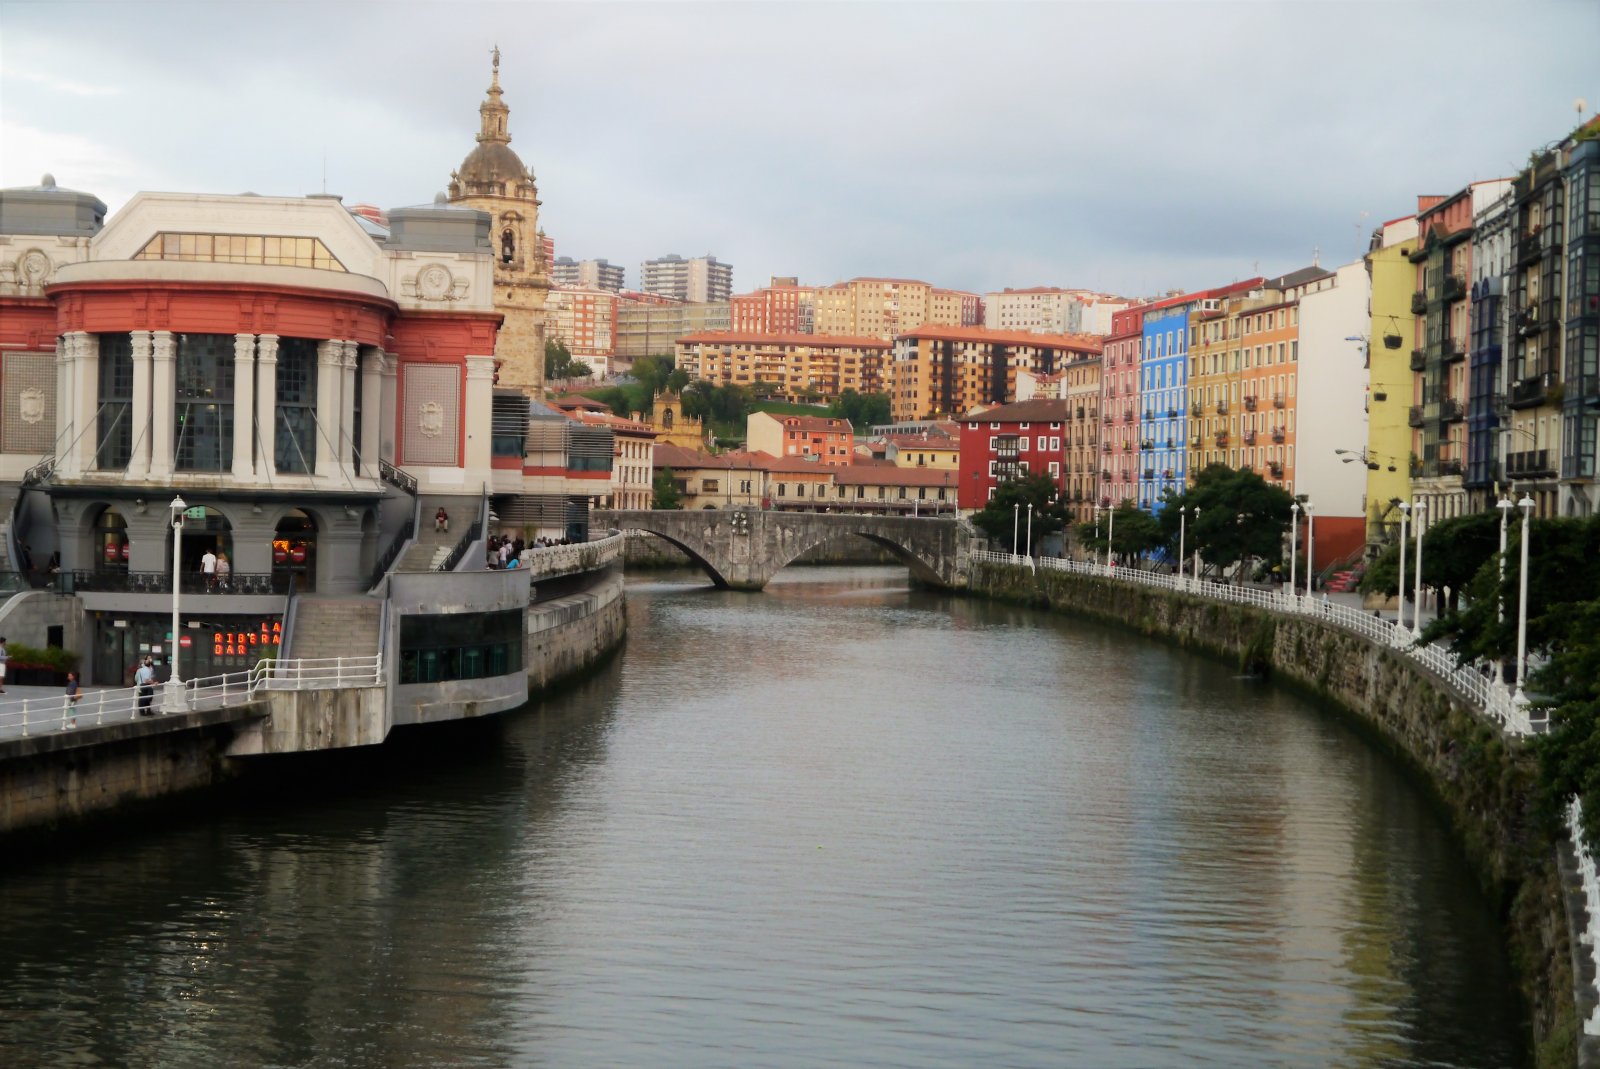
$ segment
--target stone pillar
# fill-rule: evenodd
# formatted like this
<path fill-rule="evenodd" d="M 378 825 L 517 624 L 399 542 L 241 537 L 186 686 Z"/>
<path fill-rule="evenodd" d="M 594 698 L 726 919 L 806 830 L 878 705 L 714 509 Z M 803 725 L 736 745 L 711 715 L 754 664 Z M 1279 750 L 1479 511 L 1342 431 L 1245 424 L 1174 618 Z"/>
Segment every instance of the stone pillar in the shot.
<path fill-rule="evenodd" d="M 93 469 L 96 462 L 98 389 L 97 374 L 97 337 L 85 332 L 72 332 L 68 337 L 70 388 L 73 428 L 73 438 L 61 444 L 70 455 L 69 463 L 73 470 L 80 472 Z"/>
<path fill-rule="evenodd" d="M 347 341 L 342 344 L 340 356 L 340 420 L 337 441 L 337 451 L 340 469 L 347 476 L 353 474 L 355 421 L 355 381 L 359 346 L 357 342 Z"/>
<path fill-rule="evenodd" d="M 175 341 L 171 331 L 157 331 L 152 333 L 152 398 L 150 411 L 151 429 L 151 458 L 150 475 L 153 480 L 168 480 L 174 469 L 175 379 Z"/>
<path fill-rule="evenodd" d="M 131 334 L 132 348 L 132 389 L 130 410 L 132 447 L 127 475 L 131 479 L 148 479 L 151 466 L 151 431 L 152 373 L 151 364 L 153 337 L 150 331 L 136 331 Z"/>
<path fill-rule="evenodd" d="M 257 440 L 261 450 L 259 471 L 264 475 L 275 474 L 276 406 L 276 378 L 278 335 L 264 334 L 258 336 L 256 364 L 257 370 L 257 387 L 255 395 L 256 414 L 255 419 Z"/>
<path fill-rule="evenodd" d="M 235 336 L 234 400 L 233 411 L 234 424 L 232 472 L 236 479 L 253 482 L 255 470 L 253 443 L 254 439 L 255 405 L 255 335 L 241 332 Z"/>
<path fill-rule="evenodd" d="M 322 340 L 318 345 L 316 421 L 318 425 L 315 443 L 314 475 L 323 478 L 334 478 L 337 474 L 337 445 L 340 420 L 339 383 L 342 372 L 342 341 Z"/>
<path fill-rule="evenodd" d="M 362 391 L 361 476 L 368 478 L 379 478 L 380 430 L 382 426 L 384 381 L 384 354 L 380 349 L 370 348 L 361 356 Z"/>
<path fill-rule="evenodd" d="M 492 431 L 492 405 L 494 356 L 466 356 L 466 390 L 462 418 L 466 433 L 463 465 L 469 473 L 468 482 L 490 479 Z"/>
<path fill-rule="evenodd" d="M 55 361 L 56 379 L 55 442 L 60 443 L 72 441 L 75 434 L 74 424 L 74 410 L 72 402 L 72 381 L 70 373 L 70 349 L 66 335 L 58 335 L 55 342 Z M 58 462 L 67 459 L 58 455 Z"/>
<path fill-rule="evenodd" d="M 399 373 L 399 358 L 393 354 L 382 354 L 382 397 L 376 408 L 379 415 L 379 437 L 380 447 L 379 456 L 393 464 L 399 465 L 398 447 Z"/>

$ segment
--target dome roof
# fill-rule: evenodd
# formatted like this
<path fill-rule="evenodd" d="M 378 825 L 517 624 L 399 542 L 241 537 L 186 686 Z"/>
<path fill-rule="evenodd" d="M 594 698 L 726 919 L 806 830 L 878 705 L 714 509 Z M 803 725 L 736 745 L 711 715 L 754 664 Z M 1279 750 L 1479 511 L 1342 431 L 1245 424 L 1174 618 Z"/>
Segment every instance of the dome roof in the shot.
<path fill-rule="evenodd" d="M 486 140 L 478 143 L 465 159 L 456 173 L 462 184 L 475 184 L 485 182 L 504 182 L 509 181 L 525 183 L 531 180 L 525 166 L 516 153 L 506 143 L 496 140 Z"/>

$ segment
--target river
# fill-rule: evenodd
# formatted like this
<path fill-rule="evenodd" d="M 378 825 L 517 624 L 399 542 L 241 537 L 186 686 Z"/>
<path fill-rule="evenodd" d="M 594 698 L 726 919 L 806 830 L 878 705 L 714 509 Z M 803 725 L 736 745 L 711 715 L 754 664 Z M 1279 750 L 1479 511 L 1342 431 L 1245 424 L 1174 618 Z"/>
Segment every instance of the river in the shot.
<path fill-rule="evenodd" d="M 585 681 L 532 708 L 477 723 L 407 731 L 383 749 L 269 766 L 237 794 L 0 874 L 0 1066 L 21 1067 L 764 1066 L 1525 1066 L 1525 1028 L 1494 917 L 1424 791 L 1337 717 L 1298 696 L 1161 644 L 1040 612 L 912 590 L 897 569 L 790 568 L 762 594 L 719 593 L 685 572 L 629 581 L 630 634 L 624 651 Z"/>

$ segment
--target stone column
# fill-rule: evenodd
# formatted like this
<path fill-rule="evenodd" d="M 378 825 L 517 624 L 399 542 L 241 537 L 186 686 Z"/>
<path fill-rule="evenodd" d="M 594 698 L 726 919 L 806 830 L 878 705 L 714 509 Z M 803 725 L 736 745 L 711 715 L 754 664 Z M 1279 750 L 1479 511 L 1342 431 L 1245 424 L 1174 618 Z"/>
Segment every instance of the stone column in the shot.
<path fill-rule="evenodd" d="M 129 418 L 132 422 L 131 437 L 131 455 L 127 474 L 130 480 L 148 478 L 151 466 L 151 431 L 152 373 L 151 364 L 153 337 L 150 331 L 134 331 L 132 335 L 132 392 Z"/>
<path fill-rule="evenodd" d="M 490 479 L 492 430 L 492 401 L 494 362 L 493 356 L 469 356 L 465 357 L 466 369 L 466 389 L 462 419 L 466 431 L 464 465 L 468 472 L 468 483 Z"/>
<path fill-rule="evenodd" d="M 255 335 L 241 332 L 235 336 L 234 400 L 233 411 L 234 422 L 232 471 L 235 478 L 246 481 L 253 481 L 255 469 L 253 444 L 255 413 Z"/>
<path fill-rule="evenodd" d="M 318 477 L 331 478 L 336 476 L 338 438 L 340 427 L 340 406 L 338 390 L 342 369 L 343 341 L 323 340 L 318 345 L 316 418 L 318 426 L 315 442 L 314 472 Z"/>
<path fill-rule="evenodd" d="M 157 480 L 169 479 L 174 469 L 175 379 L 175 341 L 171 331 L 157 331 L 152 333 L 152 363 L 150 420 L 151 432 L 151 454 L 150 477 Z"/>
<path fill-rule="evenodd" d="M 382 426 L 384 355 L 381 349 L 369 348 L 361 357 L 362 392 L 361 475 L 367 478 L 379 478 L 380 430 Z"/>
<path fill-rule="evenodd" d="M 382 396 L 375 409 L 379 414 L 379 437 L 380 447 L 379 456 L 393 464 L 399 465 L 398 415 L 399 403 L 399 360 L 396 354 L 381 354 Z"/>
<path fill-rule="evenodd" d="M 58 335 L 55 342 L 55 360 L 56 380 L 55 441 L 59 443 L 70 442 L 75 435 L 72 395 L 73 384 L 70 372 L 70 348 L 66 335 Z M 68 458 L 58 456 L 58 462 Z"/>
<path fill-rule="evenodd" d="M 255 409 L 255 431 L 261 452 L 258 471 L 265 476 L 275 474 L 276 404 L 276 379 L 278 335 L 262 334 L 257 337 Z"/>
<path fill-rule="evenodd" d="M 341 400 L 338 436 L 336 440 L 340 469 L 347 475 L 353 474 L 355 421 L 355 383 L 359 347 L 357 342 L 347 341 L 342 344 L 340 356 L 340 369 L 341 373 L 339 395 Z"/>
<path fill-rule="evenodd" d="M 96 461 L 98 389 L 97 376 L 97 336 L 84 332 L 72 332 L 68 337 L 71 404 L 73 413 L 74 438 L 63 444 L 71 455 L 70 464 L 78 472 L 93 470 Z"/>

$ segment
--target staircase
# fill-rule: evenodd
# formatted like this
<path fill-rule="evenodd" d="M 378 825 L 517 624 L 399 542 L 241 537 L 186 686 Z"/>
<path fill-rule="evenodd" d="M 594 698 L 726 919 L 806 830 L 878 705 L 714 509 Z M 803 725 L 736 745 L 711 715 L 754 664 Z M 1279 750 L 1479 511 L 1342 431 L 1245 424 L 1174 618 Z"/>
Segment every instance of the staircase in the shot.
<path fill-rule="evenodd" d="M 1327 580 L 1324 586 L 1325 591 L 1331 593 L 1342 593 L 1351 591 L 1358 585 L 1364 573 L 1361 569 L 1338 570 Z"/>
<path fill-rule="evenodd" d="M 282 655 L 288 658 L 373 657 L 379 653 L 382 601 L 362 596 L 327 596 L 303 595 L 297 599 L 294 629 L 290 639 L 292 648 Z"/>
<path fill-rule="evenodd" d="M 458 497 L 426 496 L 421 499 L 420 524 L 414 544 L 400 557 L 393 570 L 397 572 L 427 572 L 436 570 L 443 563 L 477 517 L 480 499 L 476 497 Z M 435 532 L 435 515 L 441 506 L 445 509 L 449 517 L 449 532 Z"/>

